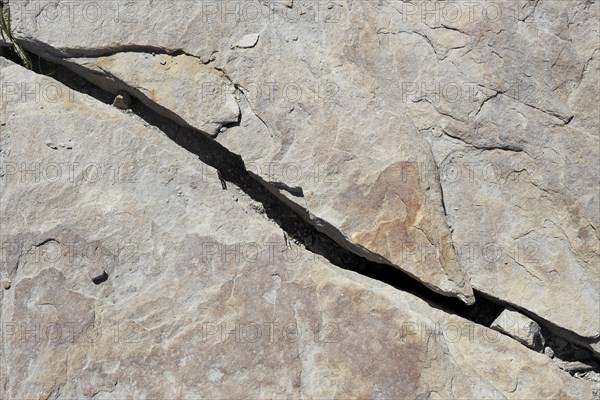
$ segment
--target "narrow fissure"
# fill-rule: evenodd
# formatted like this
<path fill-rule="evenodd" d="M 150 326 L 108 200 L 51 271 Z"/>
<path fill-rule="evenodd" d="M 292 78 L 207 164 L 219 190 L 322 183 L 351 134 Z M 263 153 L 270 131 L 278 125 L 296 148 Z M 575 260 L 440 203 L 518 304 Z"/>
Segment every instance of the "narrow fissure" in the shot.
<path fill-rule="evenodd" d="M 194 129 L 187 128 L 156 112 L 135 97 L 133 93 L 129 93 L 132 98 L 130 110 L 149 124 L 157 128 L 174 142 L 196 156 L 202 162 L 214 168 L 223 185 L 223 189 L 227 191 L 227 182 L 234 184 L 255 201 L 263 205 L 266 216 L 280 226 L 290 239 L 312 252 L 322 256 L 337 267 L 355 272 L 369 278 L 383 282 L 397 289 L 419 297 L 433 307 L 448 313 L 460 316 L 477 324 L 488 327 L 508 305 L 474 289 L 476 301 L 474 305 L 468 306 L 458 299 L 444 296 L 433 291 L 424 284 L 406 273 L 390 265 L 370 261 L 346 249 L 306 220 L 247 171 L 241 157 L 231 152 L 216 141 Z M 115 95 L 95 85 L 64 66 L 32 54 L 34 72 L 51 77 L 77 92 L 89 95 L 110 106 Z M 557 327 L 545 320 L 525 312 L 541 326 L 547 342 L 546 346 L 551 348 L 555 355 L 568 362 L 585 362 L 589 367 L 586 371 L 600 372 L 600 361 L 594 353 L 570 340 L 566 336 L 557 332 Z M 576 377 L 581 377 L 581 370 L 570 370 L 563 368 Z M 18 63 L 14 58 L 4 56 Z"/>

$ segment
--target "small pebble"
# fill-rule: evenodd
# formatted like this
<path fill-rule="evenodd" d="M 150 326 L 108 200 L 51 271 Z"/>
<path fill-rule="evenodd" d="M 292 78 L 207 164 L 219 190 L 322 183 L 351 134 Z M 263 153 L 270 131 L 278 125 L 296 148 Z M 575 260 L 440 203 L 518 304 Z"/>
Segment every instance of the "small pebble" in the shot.
<path fill-rule="evenodd" d="M 91 279 L 93 283 L 97 285 L 105 281 L 108 279 L 108 275 L 102 267 L 95 265 L 93 265 L 88 267 L 88 274 Z"/>
<path fill-rule="evenodd" d="M 126 110 L 128 109 L 131 102 L 129 95 L 125 93 L 121 93 L 116 96 L 112 104 L 115 107 L 122 110 Z"/>
<path fill-rule="evenodd" d="M 166 66 L 166 61 L 162 60 L 161 59 L 160 64 L 164 66 L 165 64 Z"/>
<path fill-rule="evenodd" d="M 2 287 L 6 290 L 10 289 L 11 285 L 11 281 L 9 279 L 6 279 L 2 280 Z"/>
<path fill-rule="evenodd" d="M 46 143 L 47 146 L 55 150 L 59 149 L 58 148 L 58 146 L 52 142 L 50 142 L 50 141 Z"/>
<path fill-rule="evenodd" d="M 544 350 L 544 354 L 551 358 L 555 357 L 554 356 L 554 352 L 550 347 L 546 347 Z"/>

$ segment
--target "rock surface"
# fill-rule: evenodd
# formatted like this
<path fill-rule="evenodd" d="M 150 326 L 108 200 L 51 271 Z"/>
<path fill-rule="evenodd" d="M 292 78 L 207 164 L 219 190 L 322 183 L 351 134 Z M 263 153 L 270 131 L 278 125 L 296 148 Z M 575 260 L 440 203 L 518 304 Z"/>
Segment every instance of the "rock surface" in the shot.
<path fill-rule="evenodd" d="M 308 218 L 343 245 L 372 260 L 390 263 L 419 278 L 434 290 L 457 297 L 470 304 L 474 299 L 469 280 L 458 262 L 444 215 L 442 196 L 435 162 L 429 145 L 411 120 L 406 118 L 397 97 L 385 100 L 378 87 L 385 84 L 375 74 L 373 82 L 363 82 L 361 76 L 371 73 L 370 68 L 354 61 L 350 48 L 323 59 L 325 65 L 318 67 L 300 47 L 324 41 L 319 38 L 314 28 L 324 29 L 333 49 L 346 47 L 347 33 L 356 34 L 355 21 L 360 10 L 344 16 L 344 21 L 329 20 L 345 9 L 336 4 L 332 10 L 319 3 L 305 3 L 292 8 L 302 15 L 302 23 L 286 24 L 283 5 L 269 11 L 273 26 L 251 50 L 231 46 L 249 35 L 262 31 L 267 20 L 243 18 L 234 24 L 226 18 L 209 17 L 207 7 L 187 5 L 184 13 L 179 4 L 167 5 L 161 12 L 176 18 L 197 19 L 211 26 L 209 32 L 198 26 L 190 27 L 191 31 L 202 30 L 202 34 L 186 33 L 190 43 L 182 49 L 188 56 L 168 57 L 167 64 L 176 58 L 189 61 L 181 65 L 192 69 L 186 72 L 163 73 L 166 67 L 155 62 L 151 65 L 128 62 L 132 58 L 150 57 L 149 54 L 135 56 L 126 52 L 127 48 L 164 48 L 175 54 L 183 44 L 171 42 L 160 34 L 152 44 L 145 44 L 139 26 L 118 39 L 123 52 L 95 39 L 83 48 L 61 34 L 51 40 L 41 26 L 35 23 L 34 31 L 25 35 L 33 41 L 32 46 L 47 49 L 46 43 L 55 47 L 57 56 L 105 53 L 105 57 L 78 59 L 78 65 L 89 66 L 88 78 L 94 79 L 98 68 L 105 70 L 109 78 L 103 85 L 116 91 L 114 79 L 128 84 L 143 100 L 154 100 L 164 112 L 214 136 L 219 124 L 210 129 L 189 116 L 198 114 L 198 91 L 205 81 L 194 72 L 198 69 L 226 72 L 230 82 L 240 88 L 241 126 L 228 129 L 226 135 L 219 135 L 219 142 L 242 156 L 249 168 L 267 182 L 302 188 L 303 197 L 297 197 L 271 186 L 289 201 L 305 210 Z M 221 102 L 209 101 L 220 110 L 233 110 L 232 96 L 224 95 Z M 137 11 L 150 17 L 159 11 L 149 3 L 136 3 Z M 113 36 L 101 32 L 96 34 L 113 43 L 122 28 L 117 28 Z M 271 7 L 253 3 L 262 13 Z M 309 14 L 318 21 L 312 23 L 305 21 Z M 269 62 L 273 54 L 278 54 L 278 62 Z M 295 45 L 284 51 L 288 39 Z M 82 23 L 81 29 L 88 31 L 92 27 Z M 231 7 L 239 6 L 239 2 L 230 2 Z M 331 69 L 339 63 L 339 71 Z M 45 15 L 41 4 L 40 15 Z M 171 23 L 182 25 L 175 19 Z"/>
<path fill-rule="evenodd" d="M 0 397 L 9 399 L 36 398 L 296 398 L 416 398 L 581 399 L 591 397 L 590 385 L 558 369 L 548 357 L 531 351 L 509 337 L 431 306 L 418 297 L 337 267 L 293 243 L 287 243 L 279 227 L 252 208 L 252 200 L 235 188 L 223 189 L 217 173 L 132 113 L 125 113 L 0 58 L 2 82 L 53 87 L 60 95 L 40 100 L 33 96 L 11 96 L 4 101 L 0 115 L 2 149 L 1 212 L 3 256 L 1 274 L 14 282 L 10 291 L 0 291 L 0 313 L 3 343 L 0 367 Z M 95 286 L 87 274 L 90 265 L 101 265 L 110 278 Z M 73 145 L 52 149 L 45 145 L 47 140 Z"/>
<path fill-rule="evenodd" d="M 598 118 L 598 2 L 542 0 L 487 4 L 465 2 L 329 2 L 295 1 L 290 9 L 286 2 L 156 3 L 145 1 L 100 6 L 96 19 L 80 15 L 67 24 L 48 21 L 57 7 L 54 2 L 14 2 L 22 11 L 16 35 L 33 50 L 61 59 L 88 58 L 120 58 L 128 49 L 181 51 L 225 74 L 237 88 L 241 121 L 216 139 L 230 150 L 241 155 L 250 169 L 272 186 L 286 200 L 306 211 L 307 218 L 346 247 L 370 259 L 395 265 L 428 284 L 433 289 L 472 302 L 471 287 L 509 304 L 513 304 L 571 333 L 574 339 L 600 350 L 600 254 L 598 173 Z M 135 89 L 137 72 L 132 65 L 116 65 L 120 78 Z M 166 93 L 193 74 L 185 73 L 173 80 L 168 73 L 161 82 Z M 243 50 L 235 46 L 243 37 L 261 32 L 257 46 Z M 185 110 L 173 105 L 170 111 L 189 122 Z M 292 195 L 280 187 L 302 188 Z M 162 30 L 152 30 L 154 21 L 161 21 Z M 115 6 L 122 12 L 114 19 Z"/>
<path fill-rule="evenodd" d="M 600 81 L 600 2 L 587 0 L 519 0 L 507 2 L 435 1 L 278 0 L 57 2 L 53 0 L 10 0 L 14 35 L 25 48 L 69 69 L 89 81 L 84 89 L 110 91 L 104 104 L 51 80 L 25 71 L 7 61 L 1 61 L 0 170 L 3 255 L 0 317 L 7 346 L 1 347 L 1 398 L 45 397 L 206 397 L 561 398 L 587 398 L 587 386 L 549 363 L 549 358 L 576 378 L 595 380 L 600 369 Z M 299 215 L 342 247 L 335 252 L 367 258 L 350 268 L 366 276 L 341 270 L 345 258 L 325 260 L 305 248 L 310 239 L 288 240 L 289 229 L 222 175 L 228 165 L 213 171 L 170 133 L 169 126 L 185 126 L 186 144 L 201 136 L 212 157 L 238 163 L 237 154 L 258 183 L 281 199 L 286 213 Z M 531 317 L 546 338 L 546 354 L 536 354 L 518 343 L 533 344 L 530 333 L 491 341 L 481 335 L 499 335 L 488 328 L 503 308 L 514 308 Z M 422 335 L 408 347 L 385 336 L 424 321 L 480 329 L 479 338 L 435 341 Z M 236 320 L 245 334 L 273 320 L 325 335 L 339 331 L 335 344 L 303 335 L 290 346 L 288 329 L 280 343 L 237 341 Z M 81 328 L 97 322 L 105 333 L 97 344 L 28 339 L 56 332 L 56 322 Z M 402 277 L 404 288 L 426 284 L 422 291 L 404 293 L 367 277 L 396 285 L 392 273 L 379 273 L 384 266 Z M 60 67 L 34 61 L 36 71 L 52 76 L 62 75 Z M 148 334 L 135 344 L 119 341 L 123 323 L 126 335 Z M 156 375 L 163 365 L 178 366 L 185 372 Z M 160 129 L 143 115 L 162 115 Z M 55 377 L 47 365 L 65 365 Z M 0 55 L 10 55 L 0 34 Z M 506 326 L 506 311 L 494 326 Z M 433 291 L 449 297 L 433 301 Z M 231 342 L 216 342 L 222 332 Z M 456 305 L 454 296 L 471 307 Z"/>
<path fill-rule="evenodd" d="M 240 112 L 234 96 L 234 85 L 226 79 L 221 72 L 200 63 L 198 59 L 184 55 L 173 57 L 166 55 L 151 55 L 134 52 L 126 52 L 96 59 L 79 59 L 77 63 L 96 72 L 111 75 L 114 91 L 125 83 L 133 89 L 136 96 L 145 100 L 147 104 L 158 105 L 157 110 L 166 116 L 174 118 L 184 125 L 196 128 L 210 135 L 216 135 L 224 125 L 237 122 Z"/>
<path fill-rule="evenodd" d="M 389 148 L 382 147 L 375 152 L 366 153 L 367 157 L 353 156 L 342 161 L 332 161 L 330 152 L 321 152 L 318 147 L 331 146 L 331 135 L 316 135 L 312 132 L 304 131 L 305 136 L 293 140 L 301 142 L 292 148 L 273 147 L 272 140 L 261 135 L 267 133 L 263 122 L 255 123 L 262 118 L 254 115 L 244 88 L 236 96 L 243 99 L 238 109 L 233 90 L 233 84 L 222 76 L 220 82 L 211 81 L 193 72 L 193 68 L 201 68 L 212 72 L 212 76 L 223 75 L 219 70 L 202 65 L 197 58 L 186 56 L 161 56 L 169 64 L 178 62 L 194 67 L 189 71 L 165 74 L 156 68 L 157 61 L 147 62 L 149 56 L 136 53 L 120 53 L 112 56 L 95 59 L 70 59 L 74 64 L 94 70 L 100 69 L 106 73 L 111 81 L 96 81 L 107 88 L 118 87 L 122 85 L 132 86 L 141 91 L 147 104 L 158 109 L 165 108 L 180 116 L 188 115 L 190 110 L 204 118 L 216 119 L 202 110 L 195 110 L 194 105 L 207 102 L 215 111 L 230 110 L 228 123 L 237 121 L 238 113 L 242 110 L 241 129 L 234 127 L 221 136 L 219 141 L 236 153 L 241 154 L 246 162 L 260 178 L 273 185 L 274 190 L 280 190 L 277 185 L 301 187 L 301 196 L 287 190 L 287 197 L 312 213 L 310 217 L 342 242 L 374 260 L 391 262 L 443 293 L 457 295 L 467 303 L 472 303 L 473 296 L 468 280 L 458 264 L 443 214 L 440 187 L 430 149 L 411 126 L 404 123 L 394 114 L 382 114 L 373 108 L 373 117 L 389 142 Z M 214 136 L 222 125 L 209 129 L 203 120 L 190 124 L 195 128 Z M 259 135 L 256 139 L 258 147 L 251 147 L 241 141 L 251 133 Z M 270 148 L 277 152 L 266 157 L 246 153 Z M 155 78 L 143 80 L 139 78 L 139 68 Z M 355 137 L 355 133 L 348 132 L 338 140 L 345 142 Z M 189 91 L 178 91 L 179 96 L 172 96 L 176 91 L 171 87 L 188 87 Z M 378 165 L 372 158 L 375 154 L 386 161 Z M 189 75 L 192 81 L 182 80 L 181 75 Z M 294 173 L 299 181 L 287 179 Z M 428 176 L 422 172 L 421 167 L 427 168 Z M 295 134 L 290 124 L 288 134 Z M 385 156 L 383 149 L 392 151 Z M 310 159 L 305 154 L 314 154 Z M 184 118 L 189 122 L 194 118 Z"/>

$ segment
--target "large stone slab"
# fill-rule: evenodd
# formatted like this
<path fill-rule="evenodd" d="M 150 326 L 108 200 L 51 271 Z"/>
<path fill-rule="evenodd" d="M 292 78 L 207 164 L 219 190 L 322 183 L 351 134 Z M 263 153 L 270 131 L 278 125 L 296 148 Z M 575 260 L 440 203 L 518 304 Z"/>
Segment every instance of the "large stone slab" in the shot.
<path fill-rule="evenodd" d="M 217 141 L 243 156 L 249 168 L 307 214 L 315 224 L 349 248 L 372 259 L 396 265 L 441 292 L 470 300 L 469 279 L 476 289 L 557 325 L 598 350 L 600 319 L 598 152 L 598 3 L 581 0 L 565 2 L 540 0 L 499 3 L 433 2 L 296 1 L 292 5 L 275 2 L 119 3 L 95 6 L 96 13 L 76 7 L 70 20 L 65 15 L 66 4 L 14 2 L 20 22 L 16 35 L 35 50 L 64 59 L 114 57 L 117 53 L 161 50 L 176 54 L 179 50 L 223 72 L 238 89 L 241 124 L 219 135 Z M 253 48 L 240 48 L 235 45 L 249 35 L 260 35 Z"/>
<path fill-rule="evenodd" d="M 334 266 L 285 239 L 281 230 L 252 207 L 252 201 L 233 187 L 223 190 L 216 172 L 135 116 L 71 91 L 49 78 L 37 75 L 0 60 L 2 82 L 36 86 L 41 90 L 54 93 L 52 97 L 13 94 L 4 100 L 0 116 L 2 171 L 0 204 L 2 255 L 1 278 L 13 281 L 9 289 L 0 289 L 0 314 L 3 344 L 0 355 L 0 397 L 5 398 L 262 398 L 285 397 L 332 398 L 534 398 L 579 399 L 591 396 L 590 386 L 560 370 L 547 358 L 492 330 L 436 309 L 417 297 Z M 88 271 L 100 267 L 109 275 L 102 283 L 92 281 Z"/>
<path fill-rule="evenodd" d="M 468 277 L 458 263 L 444 214 L 439 180 L 430 147 L 395 102 L 381 101 L 377 81 L 364 85 L 361 77 L 366 71 L 359 65 L 343 61 L 341 53 L 325 58 L 326 63 L 343 63 L 335 76 L 307 73 L 313 66 L 300 62 L 293 53 L 316 37 L 315 27 L 304 24 L 287 25 L 282 18 L 283 9 L 253 2 L 231 2 L 230 6 L 244 8 L 251 4 L 275 17 L 273 29 L 263 33 L 255 47 L 237 46 L 238 41 L 264 27 L 262 16 L 255 21 L 244 18 L 235 25 L 222 18 L 205 22 L 212 28 L 202 33 L 202 45 L 212 43 L 212 50 L 194 51 L 187 46 L 183 55 L 150 57 L 153 48 L 162 47 L 168 53 L 179 53 L 180 44 L 144 45 L 142 37 L 132 37 L 138 46 L 129 45 L 127 40 L 119 39 L 120 46 L 104 45 L 85 47 L 54 43 L 60 53 L 84 56 L 98 54 L 106 56 L 93 59 L 86 57 L 68 60 L 90 70 L 84 75 L 100 83 L 97 72 L 105 72 L 104 86 L 116 92 L 118 87 L 128 86 L 145 101 L 214 136 L 225 123 L 206 125 L 203 110 L 210 103 L 211 115 L 219 111 L 230 117 L 224 122 L 233 122 L 238 105 L 232 103 L 231 84 L 238 88 L 238 101 L 241 112 L 240 125 L 229 129 L 218 137 L 219 142 L 242 156 L 249 168 L 283 197 L 301 209 L 314 224 L 346 247 L 372 260 L 393 264 L 414 276 L 436 291 L 460 298 L 470 305 L 474 300 Z M 327 34 L 338 44 L 351 21 L 347 19 L 341 27 L 321 15 L 338 13 L 337 5 L 330 11 L 322 4 L 316 3 L 310 7 L 320 26 L 327 27 Z M 193 15 L 202 20 L 207 15 L 209 3 L 177 3 L 172 6 L 177 9 L 185 4 L 187 18 Z M 206 76 L 221 76 L 226 74 L 215 94 L 215 80 L 206 80 Z M 306 36 L 295 41 L 289 39 L 296 28 Z M 33 45 L 47 50 L 39 33 Z M 135 7 L 145 14 L 148 3 L 136 3 Z M 273 54 L 278 54 L 278 62 L 265 62 Z M 45 14 L 49 8 L 40 8 L 40 16 Z M 220 102 L 212 101 L 220 94 Z"/>

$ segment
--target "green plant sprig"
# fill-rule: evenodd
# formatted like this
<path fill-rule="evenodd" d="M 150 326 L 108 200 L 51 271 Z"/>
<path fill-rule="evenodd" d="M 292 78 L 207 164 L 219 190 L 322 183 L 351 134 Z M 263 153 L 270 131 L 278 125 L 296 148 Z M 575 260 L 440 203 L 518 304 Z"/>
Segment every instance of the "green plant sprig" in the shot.
<path fill-rule="evenodd" d="M 26 50 L 21 47 L 16 41 L 12 33 L 10 8 L 8 0 L 3 1 L 5 2 L 0 2 L 0 28 L 4 35 L 10 42 L 13 50 L 22 62 L 24 66 L 28 69 L 32 70 L 32 62 Z"/>

